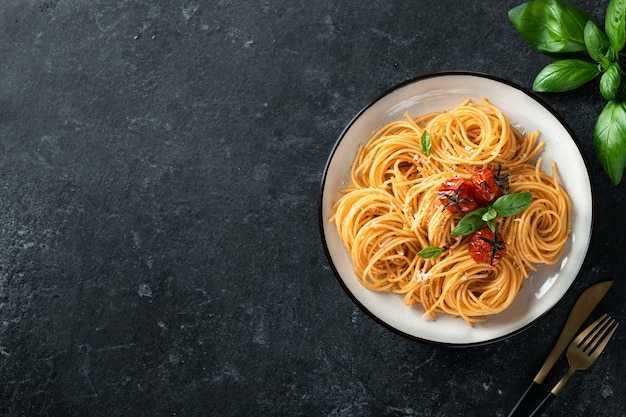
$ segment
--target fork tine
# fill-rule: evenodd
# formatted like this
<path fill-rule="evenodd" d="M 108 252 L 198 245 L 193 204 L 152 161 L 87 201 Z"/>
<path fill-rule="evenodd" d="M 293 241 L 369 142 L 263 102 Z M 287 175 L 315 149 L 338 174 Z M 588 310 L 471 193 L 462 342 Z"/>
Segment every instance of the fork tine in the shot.
<path fill-rule="evenodd" d="M 588 349 L 592 348 L 601 337 L 604 332 L 605 332 L 608 325 L 615 321 L 615 320 L 606 314 L 603 315 L 588 327 L 576 338 L 576 342 L 575 344 L 578 349 L 582 348 L 583 352 L 587 352 Z"/>
<path fill-rule="evenodd" d="M 605 314 L 604 314 L 583 332 L 576 340 L 576 347 L 589 356 L 592 356 L 604 339 L 606 334 L 611 330 L 616 322 L 613 318 Z M 613 334 L 614 328 L 611 334 Z"/>
<path fill-rule="evenodd" d="M 616 320 L 612 319 L 609 326 L 607 328 L 602 337 L 589 353 L 589 355 L 596 357 L 600 355 L 606 346 L 616 330 L 619 324 Z"/>
<path fill-rule="evenodd" d="M 585 338 L 586 339 L 589 334 L 596 329 L 599 324 L 604 320 L 605 320 L 609 317 L 607 314 L 603 314 L 589 326 L 587 327 L 580 333 L 579 332 L 578 336 L 574 339 L 578 348 L 582 343 Z"/>

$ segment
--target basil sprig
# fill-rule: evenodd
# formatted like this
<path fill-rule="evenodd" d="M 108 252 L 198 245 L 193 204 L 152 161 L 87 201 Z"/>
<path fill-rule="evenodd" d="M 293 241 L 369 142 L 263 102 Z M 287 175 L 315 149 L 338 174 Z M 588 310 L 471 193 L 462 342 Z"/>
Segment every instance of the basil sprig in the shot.
<path fill-rule="evenodd" d="M 526 209 L 530 204 L 532 200 L 532 194 L 529 192 L 521 192 L 523 193 L 509 194 L 499 197 L 494 203 L 487 207 L 481 207 L 465 215 L 459 222 L 452 232 L 453 235 L 461 236 L 465 236 L 475 232 L 479 229 L 486 223 L 491 230 L 495 231 L 495 220 L 497 216 L 510 217 Z"/>
<path fill-rule="evenodd" d="M 626 166 L 626 79 L 619 56 L 626 44 L 626 0 L 610 0 L 605 14 L 604 33 L 599 27 L 592 16 L 584 10 L 560 0 L 534 0 L 520 5 L 510 10 L 508 14 L 510 21 L 525 41 L 538 51 L 546 55 L 560 58 L 544 67 L 537 75 L 532 87 L 535 92 L 561 92 L 573 90 L 591 81 L 600 76 L 599 89 L 601 94 L 608 102 L 598 117 L 595 125 L 593 138 L 595 153 L 609 179 L 616 185 L 621 182 Z"/>
<path fill-rule="evenodd" d="M 530 204 L 532 200 L 532 195 L 529 191 L 515 194 L 507 194 L 500 197 L 493 203 L 486 207 L 481 207 L 468 213 L 460 220 L 452 231 L 452 235 L 459 236 L 466 236 L 471 234 L 480 229 L 486 223 L 491 230 L 495 232 L 496 228 L 495 223 L 496 216 L 509 217 L 519 213 L 527 208 Z M 439 257 L 443 253 L 444 248 L 437 246 L 428 246 L 419 251 L 417 255 L 423 258 L 432 259 Z"/>

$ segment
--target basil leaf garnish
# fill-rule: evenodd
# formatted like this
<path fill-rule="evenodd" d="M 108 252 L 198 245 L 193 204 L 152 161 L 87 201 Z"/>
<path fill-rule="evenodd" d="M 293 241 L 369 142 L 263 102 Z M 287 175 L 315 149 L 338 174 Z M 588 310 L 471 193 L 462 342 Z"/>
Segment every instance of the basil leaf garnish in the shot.
<path fill-rule="evenodd" d="M 590 57 L 596 62 L 602 64 L 605 68 L 614 58 L 614 51 L 611 46 L 607 37 L 597 25 L 594 21 L 591 20 L 586 23 L 584 30 L 584 39 L 586 47 Z"/>
<path fill-rule="evenodd" d="M 417 253 L 418 256 L 429 259 L 436 258 L 441 255 L 444 249 L 441 247 L 433 246 L 429 246 L 425 248 L 424 248 Z"/>
<path fill-rule="evenodd" d="M 486 222 L 493 220 L 497 217 L 498 213 L 491 205 L 484 214 L 483 214 L 482 218 L 483 221 L 488 221 Z"/>
<path fill-rule="evenodd" d="M 425 129 L 421 136 L 420 141 L 420 149 L 423 154 L 429 157 L 431 149 L 432 145 L 432 141 L 431 137 L 428 132 Z"/>
<path fill-rule="evenodd" d="M 473 233 L 482 227 L 486 222 L 493 232 L 495 229 L 495 220 L 498 216 L 509 217 L 517 214 L 528 207 L 532 200 L 532 195 L 529 191 L 515 194 L 507 194 L 498 198 L 493 204 L 487 207 L 481 207 L 467 214 L 460 220 L 452 231 L 452 235 L 459 236 L 466 236 Z"/>
<path fill-rule="evenodd" d="M 611 0 L 608 5 L 605 16 L 605 31 L 610 43 L 614 50 L 619 51 L 623 48 L 626 42 L 625 28 L 626 0 Z"/>
<path fill-rule="evenodd" d="M 536 77 L 533 84 L 533 90 L 537 92 L 560 92 L 569 91 L 579 87 L 595 78 L 601 72 L 597 64 L 581 60 L 573 59 L 563 59 L 549 64 L 540 71 Z"/>
<path fill-rule="evenodd" d="M 529 192 L 521 192 L 523 193 L 509 194 L 502 196 L 495 201 L 492 206 L 499 216 L 509 217 L 519 213 L 528 207 L 532 200 L 532 194 Z"/>
<path fill-rule="evenodd" d="M 605 15 L 604 31 L 596 23 L 591 14 L 582 9 L 559 0 L 533 0 L 509 10 L 508 15 L 510 21 L 526 42 L 543 54 L 564 59 L 548 65 L 540 71 L 533 83 L 533 90 L 537 92 L 562 92 L 572 90 L 590 81 L 602 73 L 599 85 L 600 92 L 608 102 L 596 121 L 594 129 L 594 145 L 596 156 L 611 181 L 617 186 L 621 181 L 626 167 L 626 103 L 626 78 L 620 64 L 623 59 L 619 54 L 626 54 L 626 0 L 609 0 Z M 595 63 L 573 59 L 577 55 L 584 55 L 586 52 Z"/>
<path fill-rule="evenodd" d="M 595 152 L 605 172 L 609 177 L 615 186 L 621 181 L 626 165 L 626 103 L 618 103 L 609 101 L 598 117 L 594 130 L 594 144 Z"/>
<path fill-rule="evenodd" d="M 558 0 L 543 0 L 527 2 L 510 10 L 508 16 L 511 22 L 526 42 L 540 52 L 548 55 L 559 56 L 570 54 L 582 54 L 586 52 L 583 32 L 586 22 L 594 19 L 589 13 L 582 9 Z"/>
<path fill-rule="evenodd" d="M 615 62 L 610 65 L 602 76 L 600 80 L 599 88 L 602 95 L 607 101 L 611 101 L 616 99 L 618 95 L 621 81 L 621 70 L 619 64 Z"/>
<path fill-rule="evenodd" d="M 476 231 L 481 228 L 484 222 L 482 217 L 488 210 L 488 208 L 484 207 L 475 210 L 467 214 L 461 219 L 453 230 L 451 235 L 460 236 L 465 236 L 470 234 Z"/>

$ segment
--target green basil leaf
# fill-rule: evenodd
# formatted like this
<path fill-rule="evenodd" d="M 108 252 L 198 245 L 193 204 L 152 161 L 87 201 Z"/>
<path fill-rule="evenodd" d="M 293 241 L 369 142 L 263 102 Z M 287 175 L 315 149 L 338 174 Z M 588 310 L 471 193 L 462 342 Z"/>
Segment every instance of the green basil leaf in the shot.
<path fill-rule="evenodd" d="M 618 94 L 620 88 L 621 78 L 621 70 L 619 65 L 616 61 L 608 67 L 606 71 L 602 76 L 600 80 L 599 88 L 602 95 L 607 101 L 614 101 Z"/>
<path fill-rule="evenodd" d="M 608 53 L 613 51 L 607 37 L 597 25 L 594 21 L 591 20 L 586 23 L 584 30 L 584 39 L 587 50 L 591 58 L 598 63 L 606 65 L 606 61 L 613 61 L 614 56 L 607 57 Z"/>
<path fill-rule="evenodd" d="M 433 246 L 429 246 L 425 248 L 424 248 L 417 253 L 417 255 L 423 258 L 430 259 L 436 258 L 441 255 L 444 249 L 441 247 Z"/>
<path fill-rule="evenodd" d="M 423 134 L 421 135 L 420 142 L 420 149 L 423 154 L 427 156 L 429 156 L 431 151 L 432 143 L 431 137 L 428 132 L 428 131 L 424 130 Z"/>
<path fill-rule="evenodd" d="M 487 212 L 487 208 L 483 207 L 475 210 L 465 215 L 459 222 L 452 232 L 452 235 L 459 236 L 465 236 L 470 234 L 476 231 L 481 228 L 484 223 L 482 216 Z"/>
<path fill-rule="evenodd" d="M 508 16 L 510 21 L 526 42 L 540 52 L 548 55 L 559 56 L 574 54 L 586 54 L 587 50 L 584 41 L 584 29 L 586 22 L 594 19 L 589 13 L 575 6 L 556 0 L 529 1 L 508 11 Z"/>
<path fill-rule="evenodd" d="M 482 220 L 487 222 L 496 218 L 498 214 L 496 210 L 492 207 L 488 207 L 487 211 L 485 212 L 481 218 L 482 218 Z"/>
<path fill-rule="evenodd" d="M 621 51 L 624 47 L 626 41 L 625 28 L 626 0 L 611 0 L 608 5 L 605 16 L 605 30 L 611 45 L 615 51 Z"/>
<path fill-rule="evenodd" d="M 626 102 L 619 103 L 610 101 L 606 105 L 598 117 L 594 130 L 594 146 L 596 155 L 606 173 L 615 186 L 619 184 L 623 176 L 624 170 L 626 166 Z"/>
<path fill-rule="evenodd" d="M 495 224 L 495 219 L 492 219 L 487 222 L 488 227 L 495 233 L 496 229 Z"/>
<path fill-rule="evenodd" d="M 505 217 L 509 217 L 519 213 L 528 207 L 532 200 L 532 194 L 529 192 L 523 192 L 521 193 L 509 194 L 502 196 L 495 201 L 492 206 L 495 211 L 501 216 Z"/>
<path fill-rule="evenodd" d="M 597 65 L 589 62 L 575 59 L 564 59 L 552 63 L 543 68 L 536 77 L 533 84 L 533 90 L 537 92 L 561 92 L 573 90 L 594 79 L 601 72 Z"/>

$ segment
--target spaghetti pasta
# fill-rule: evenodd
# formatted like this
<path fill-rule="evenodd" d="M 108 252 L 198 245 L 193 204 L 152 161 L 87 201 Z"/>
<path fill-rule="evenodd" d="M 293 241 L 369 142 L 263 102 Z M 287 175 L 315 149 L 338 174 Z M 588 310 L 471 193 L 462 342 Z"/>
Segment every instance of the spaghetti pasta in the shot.
<path fill-rule="evenodd" d="M 524 134 L 511 126 L 504 114 L 486 99 L 476 102 L 467 100 L 449 111 L 431 113 L 414 118 L 408 115 L 383 127 L 359 148 L 351 169 L 351 183 L 333 206 L 334 212 L 331 218 L 353 262 L 355 274 L 362 285 L 371 290 L 402 294 L 406 305 L 422 304 L 425 316 L 434 320 L 439 312 L 461 317 L 469 324 L 485 320 L 487 316 L 501 312 L 511 304 L 521 289 L 524 281 L 541 264 L 553 264 L 560 258 L 569 234 L 571 210 L 570 198 L 559 184 L 555 162 L 551 164 L 552 176 L 541 170 L 543 142 L 539 140 L 539 132 Z M 497 265 L 478 263 L 470 256 L 467 237 L 455 236 L 452 232 L 464 214 L 444 210 L 439 200 L 439 187 L 445 180 L 455 177 L 469 179 L 474 171 L 498 164 L 509 179 L 508 193 L 530 192 L 533 196 L 529 207 L 514 216 L 495 218 L 500 237 L 506 243 L 507 253 Z M 427 247 L 439 247 L 444 251 L 435 259 L 420 257 L 417 253 Z M 427 156 L 420 146 L 420 139 L 425 131 L 429 133 L 431 149 Z"/>

